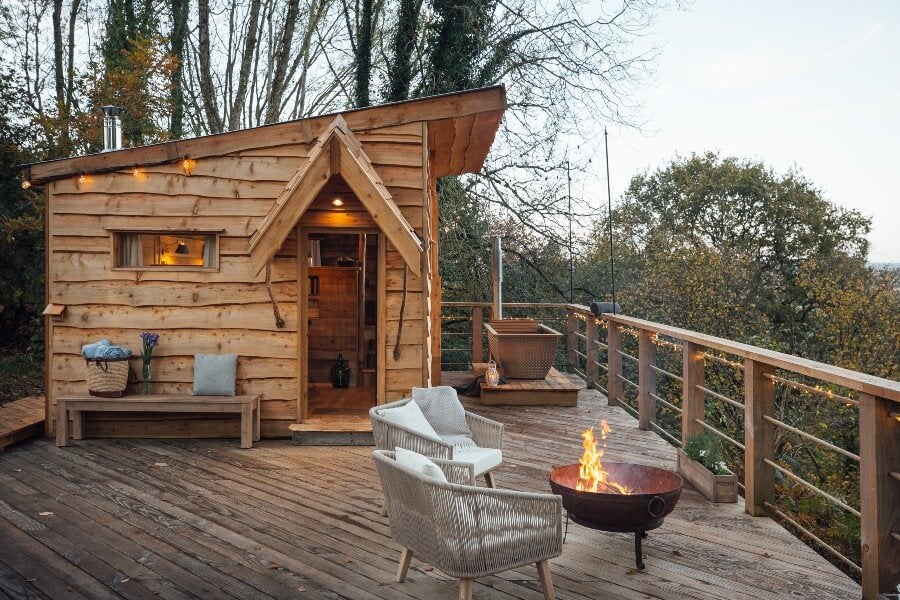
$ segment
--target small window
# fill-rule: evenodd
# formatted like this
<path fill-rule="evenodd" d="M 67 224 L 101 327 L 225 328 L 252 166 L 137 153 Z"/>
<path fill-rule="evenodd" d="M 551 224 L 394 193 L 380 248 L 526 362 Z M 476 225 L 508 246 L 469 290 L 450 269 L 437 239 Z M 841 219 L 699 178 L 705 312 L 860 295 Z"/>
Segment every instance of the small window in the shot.
<path fill-rule="evenodd" d="M 216 234 L 168 232 L 164 233 L 138 232 L 122 232 L 114 234 L 115 268 L 145 268 L 183 270 L 204 269 L 218 269 L 218 238 Z"/>

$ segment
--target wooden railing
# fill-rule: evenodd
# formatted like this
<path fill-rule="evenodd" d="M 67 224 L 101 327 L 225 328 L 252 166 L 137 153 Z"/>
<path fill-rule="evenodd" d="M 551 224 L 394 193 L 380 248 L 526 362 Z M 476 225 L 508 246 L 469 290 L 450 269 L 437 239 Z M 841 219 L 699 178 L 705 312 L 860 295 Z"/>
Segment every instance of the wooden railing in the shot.
<path fill-rule="evenodd" d="M 622 315 L 602 314 L 598 319 L 583 305 L 522 303 L 503 306 L 532 311 L 529 315 L 544 320 L 537 311 L 557 311 L 556 323 L 565 321 L 565 353 L 558 356 L 557 365 L 581 376 L 589 386 L 605 393 L 611 406 L 619 406 L 637 416 L 639 428 L 654 431 L 678 447 L 700 431 L 709 431 L 723 439 L 741 459 L 736 467 L 742 472 L 745 510 L 752 515 L 771 515 L 862 579 L 863 598 L 877 598 L 879 593 L 896 592 L 900 577 L 900 383 L 714 336 Z M 847 556 L 789 514 L 776 497 L 777 482 L 794 484 L 860 521 L 860 551 L 858 560 Z M 859 502 L 822 489 L 784 464 L 776 453 L 776 437 L 789 434 L 826 452 L 833 452 L 859 472 Z M 824 439 L 776 415 L 776 395 L 790 391 L 834 403 L 849 414 L 858 430 L 858 448 L 848 448 Z M 471 357 L 485 357 L 482 320 L 489 317 L 490 304 L 444 303 L 447 309 L 468 314 L 468 346 Z M 710 381 L 723 381 L 723 374 L 742 390 L 743 397 L 715 387 Z M 720 411 L 719 427 L 706 414 L 711 405 Z M 666 366 L 681 362 L 680 373 Z"/>

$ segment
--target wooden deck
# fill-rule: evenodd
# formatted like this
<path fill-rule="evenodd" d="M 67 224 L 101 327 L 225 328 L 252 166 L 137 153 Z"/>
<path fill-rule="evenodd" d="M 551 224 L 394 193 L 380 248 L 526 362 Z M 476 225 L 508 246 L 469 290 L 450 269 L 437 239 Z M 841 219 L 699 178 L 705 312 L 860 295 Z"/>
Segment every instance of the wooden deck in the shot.
<path fill-rule="evenodd" d="M 0 405 L 0 452 L 12 444 L 35 437 L 43 435 L 45 415 L 45 401 L 43 397 L 26 397 Z"/>
<path fill-rule="evenodd" d="M 471 399 L 472 403 L 481 406 L 573 406 L 577 405 L 579 390 L 585 387 L 584 382 L 576 376 L 551 368 L 547 376 L 542 380 L 514 380 L 492 387 L 482 382 L 480 386 L 480 397 Z M 443 372 L 441 384 L 445 385 L 458 386 L 468 384 L 473 377 L 473 372 Z M 475 365 L 476 372 L 482 373 L 487 370 L 487 365 Z"/>
<path fill-rule="evenodd" d="M 293 446 L 287 441 L 263 441 L 251 450 L 238 450 L 236 440 L 154 441 L 92 439 L 59 449 L 44 439 L 20 444 L 0 456 L 0 598 L 266 598 L 435 599 L 456 597 L 456 583 L 415 560 L 406 583 L 393 582 L 399 548 L 390 538 L 369 448 L 326 448 Z M 645 542 L 646 572 L 634 571 L 631 536 L 605 533 L 570 525 L 563 555 L 550 563 L 559 599 L 698 598 L 702 599 L 859 598 L 860 588 L 770 519 L 748 517 L 739 505 L 713 505 L 688 487 L 673 514 Z M 605 417 L 613 428 L 608 457 L 673 468 L 676 451 L 653 433 L 637 431 L 635 420 L 619 409 L 609 409 L 598 392 L 584 390 L 577 407 L 478 408 L 478 412 L 507 423 L 504 466 L 496 473 L 500 487 L 548 491 L 547 474 L 551 466 L 574 461 L 580 451 L 579 431 Z M 476 581 L 476 599 L 540 599 L 535 569 L 523 569 Z"/>

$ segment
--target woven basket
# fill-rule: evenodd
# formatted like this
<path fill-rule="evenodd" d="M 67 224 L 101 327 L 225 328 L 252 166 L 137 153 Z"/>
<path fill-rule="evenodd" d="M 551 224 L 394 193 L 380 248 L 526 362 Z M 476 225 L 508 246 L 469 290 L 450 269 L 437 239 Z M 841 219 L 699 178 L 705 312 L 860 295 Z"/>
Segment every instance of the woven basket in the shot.
<path fill-rule="evenodd" d="M 93 396 L 113 398 L 123 396 L 129 382 L 129 359 L 102 360 L 86 360 L 86 379 L 89 394 Z"/>
<path fill-rule="evenodd" d="M 505 319 L 501 321 L 492 321 L 485 325 L 488 338 L 490 354 L 509 379 L 527 379 L 540 380 L 546 377 L 554 363 L 558 341 L 564 335 L 531 319 Z"/>

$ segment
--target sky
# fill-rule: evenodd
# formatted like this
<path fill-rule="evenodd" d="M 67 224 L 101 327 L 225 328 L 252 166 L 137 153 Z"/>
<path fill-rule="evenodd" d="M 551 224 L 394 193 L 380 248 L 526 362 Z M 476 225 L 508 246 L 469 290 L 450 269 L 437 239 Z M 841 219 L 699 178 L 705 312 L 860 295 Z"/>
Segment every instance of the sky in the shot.
<path fill-rule="evenodd" d="M 900 262 L 900 185 L 894 180 L 900 173 L 900 0 L 846 2 L 785 0 L 696 0 L 681 8 L 661 12 L 646 38 L 660 48 L 652 83 L 640 92 L 644 124 L 639 130 L 609 127 L 612 197 L 622 194 L 633 174 L 662 166 L 676 156 L 717 149 L 724 155 L 761 160 L 780 172 L 796 167 L 831 201 L 873 217 L 869 260 L 877 262 Z"/>

